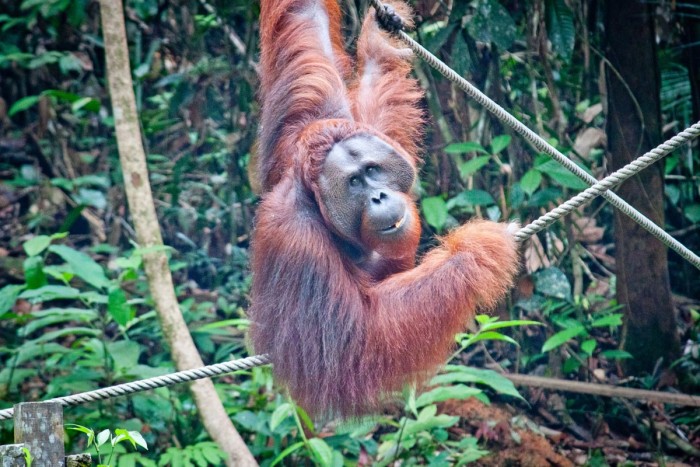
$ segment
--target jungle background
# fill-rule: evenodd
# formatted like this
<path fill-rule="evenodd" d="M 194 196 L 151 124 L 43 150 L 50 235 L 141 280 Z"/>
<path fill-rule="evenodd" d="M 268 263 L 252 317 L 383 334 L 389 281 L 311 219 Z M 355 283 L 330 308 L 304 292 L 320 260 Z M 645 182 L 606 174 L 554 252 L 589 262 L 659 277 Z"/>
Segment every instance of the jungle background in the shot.
<path fill-rule="evenodd" d="M 700 276 L 699 271 L 598 199 L 533 238 L 524 248 L 523 272 L 509 301 L 457 336 L 454 357 L 425 392 L 406 395 L 406 403 L 370 420 L 351 423 L 309 420 L 274 384 L 267 366 L 213 380 L 227 414 L 259 465 L 570 465 L 696 465 L 700 460 L 700 410 L 655 402 L 604 398 L 512 385 L 499 371 L 692 394 L 700 393 Z M 144 248 L 139 247 L 125 193 L 107 82 L 99 3 L 92 0 L 0 0 L 0 409 L 21 401 L 47 399 L 175 371 L 143 269 Z M 128 0 L 124 9 L 135 97 L 157 213 L 181 311 L 204 362 L 213 363 L 247 356 L 248 252 L 258 196 L 251 191 L 248 167 L 257 129 L 258 3 L 246 0 Z M 700 5 L 695 1 L 582 0 L 416 0 L 416 39 L 596 178 L 600 178 L 700 120 Z M 424 106 L 428 119 L 418 191 L 424 230 L 422 251 L 434 244 L 435 236 L 474 216 L 528 223 L 583 189 L 585 184 L 523 141 L 420 60 L 415 60 L 415 76 L 427 91 Z M 68 451 L 90 451 L 108 465 L 222 465 L 225 455 L 204 427 L 191 393 L 181 385 L 66 409 Z M 683 147 L 620 187 L 618 193 L 695 252 L 700 252 L 700 151 L 697 142 Z M 342 0 L 347 47 L 353 49 L 367 1 Z M 124 429 L 138 442 L 97 443 L 85 434 Z M 0 444 L 12 443 L 12 422 L 0 421 Z"/>

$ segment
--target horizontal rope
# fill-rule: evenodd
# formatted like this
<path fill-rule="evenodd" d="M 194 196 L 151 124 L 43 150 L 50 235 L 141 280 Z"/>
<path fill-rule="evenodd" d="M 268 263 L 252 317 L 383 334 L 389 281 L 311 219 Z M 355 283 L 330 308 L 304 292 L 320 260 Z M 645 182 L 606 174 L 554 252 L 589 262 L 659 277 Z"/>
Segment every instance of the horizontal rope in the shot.
<path fill-rule="evenodd" d="M 404 42 L 419 56 L 427 63 L 452 82 L 502 122 L 519 134 L 537 150 L 548 155 L 564 166 L 587 184 L 592 186 L 596 184 L 597 180 L 576 164 L 496 103 L 417 42 L 401 29 L 393 33 Z M 618 196 L 610 191 L 606 191 L 600 194 L 614 206 L 634 220 L 652 235 L 658 239 L 700 270 L 700 258 L 694 253 Z M 382 4 L 377 0 L 369 0 L 376 11 L 386 11 Z"/>
<path fill-rule="evenodd" d="M 220 375 L 265 365 L 270 363 L 269 357 L 265 355 L 258 355 L 249 357 L 178 372 L 167 375 L 141 380 L 59 398 L 50 399 L 42 402 L 58 402 L 65 406 L 72 406 L 172 385 Z M 686 394 L 644 390 L 591 383 L 582 383 L 552 378 L 541 378 L 517 374 L 502 374 L 520 386 L 544 387 L 554 390 L 570 391 L 607 397 L 619 397 L 631 399 L 647 400 L 675 405 L 695 407 L 700 406 L 700 397 Z M 0 410 L 0 420 L 12 419 L 14 413 L 14 408 Z"/>
<path fill-rule="evenodd" d="M 264 365 L 270 363 L 267 355 L 258 355 L 245 358 L 206 366 L 194 369 L 180 371 L 166 375 L 155 377 L 95 390 L 68 396 L 51 399 L 44 402 L 59 402 L 64 406 L 72 406 L 153 389 L 191 381 L 211 377 Z M 14 408 L 0 410 L 0 420 L 13 418 Z"/>

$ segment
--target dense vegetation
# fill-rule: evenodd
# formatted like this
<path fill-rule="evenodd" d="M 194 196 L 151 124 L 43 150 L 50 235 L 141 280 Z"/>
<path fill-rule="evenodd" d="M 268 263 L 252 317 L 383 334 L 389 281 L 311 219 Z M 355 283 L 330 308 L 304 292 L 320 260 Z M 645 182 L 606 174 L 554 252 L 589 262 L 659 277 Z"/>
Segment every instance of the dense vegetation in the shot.
<path fill-rule="evenodd" d="M 485 464 L 606 463 L 694 458 L 700 441 L 700 412 L 685 408 L 524 389 L 520 396 L 509 381 L 486 368 L 612 384 L 622 381 L 633 387 L 700 393 L 700 273 L 674 253 L 669 255 L 675 345 L 669 345 L 673 356 L 647 365 L 623 343 L 625 316 L 642 310 L 625 310 L 616 295 L 618 280 L 654 296 L 663 296 L 663 284 L 616 276 L 619 236 L 638 233 L 614 231 L 614 209 L 599 199 L 536 237 L 525 249 L 523 274 L 509 302 L 457 339 L 459 350 L 428 392 L 406 395 L 406 406 L 360 424 L 310 422 L 273 384 L 268 367 L 216 379 L 217 390 L 232 420 L 260 464 L 387 465 L 400 458 L 404 465 L 450 465 L 478 460 Z M 124 191 L 108 93 L 98 3 L 91 0 L 0 0 L 0 408 L 171 372 L 174 368 L 148 289 Z M 212 363 L 249 355 L 246 345 L 249 242 L 257 199 L 250 186 L 247 169 L 257 130 L 256 75 L 258 4 L 247 1 L 128 0 L 125 9 L 131 62 L 152 188 L 181 308 L 204 361 Z M 455 1 L 422 0 L 414 2 L 418 16 L 416 37 L 424 45 L 598 179 L 612 170 L 606 151 L 611 118 L 604 74 L 621 73 L 606 55 L 605 3 L 592 0 L 491 0 Z M 415 74 L 428 93 L 424 104 L 429 118 L 420 188 L 425 248 L 437 235 L 475 215 L 497 220 L 516 218 L 526 224 L 587 186 L 514 134 L 423 63 L 416 61 Z M 222 454 L 201 426 L 191 395 L 182 385 L 67 409 L 65 420 L 95 431 L 125 429 L 142 434 L 150 449 L 146 452 L 120 442 L 111 465 L 220 465 Z M 696 74 L 700 72 L 698 9 L 691 2 L 661 2 L 643 7 L 653 10 L 658 43 L 630 44 L 630 55 L 647 46 L 657 60 L 649 76 L 660 76 L 660 92 L 634 96 L 644 109 L 646 100 L 660 98 L 659 139 L 643 142 L 631 152 L 638 156 L 700 119 Z M 665 229 L 695 252 L 700 252 L 699 150 L 697 144 L 676 151 L 662 162 Z M 343 0 L 348 44 L 352 47 L 367 1 Z M 79 430 L 68 430 L 69 451 L 85 451 L 87 437 Z M 0 444 L 12 443 L 12 423 L 0 421 Z"/>

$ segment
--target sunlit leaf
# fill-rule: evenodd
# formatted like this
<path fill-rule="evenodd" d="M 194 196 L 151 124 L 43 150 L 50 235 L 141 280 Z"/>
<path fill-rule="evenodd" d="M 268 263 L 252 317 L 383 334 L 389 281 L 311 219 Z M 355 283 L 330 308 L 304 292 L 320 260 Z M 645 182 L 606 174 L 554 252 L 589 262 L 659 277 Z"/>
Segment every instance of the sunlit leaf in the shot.
<path fill-rule="evenodd" d="M 10 108 L 8 112 L 8 116 L 12 116 L 17 113 L 28 109 L 38 103 L 41 97 L 42 96 L 27 96 L 16 101 Z"/>
<path fill-rule="evenodd" d="M 572 328 L 565 329 L 555 334 L 546 341 L 545 342 L 542 348 L 542 352 L 546 352 L 558 347 L 564 344 L 574 338 L 587 332 L 584 326 L 580 324 L 578 324 L 571 327 Z"/>
<path fill-rule="evenodd" d="M 623 325 L 622 320 L 624 314 L 619 313 L 613 314 L 599 318 L 595 320 L 591 323 L 591 326 L 596 327 L 604 327 L 611 326 L 615 327 Z"/>
<path fill-rule="evenodd" d="M 481 394 L 483 391 L 477 388 L 467 386 L 460 384 L 449 386 L 442 386 L 423 393 L 416 399 L 416 406 L 420 408 L 430 404 L 433 404 L 451 399 L 458 400 L 463 400 Z"/>
<path fill-rule="evenodd" d="M 314 454 L 315 457 L 322 466 L 332 466 L 333 454 L 332 450 L 325 441 L 319 438 L 313 438 L 308 440 L 309 445 Z"/>

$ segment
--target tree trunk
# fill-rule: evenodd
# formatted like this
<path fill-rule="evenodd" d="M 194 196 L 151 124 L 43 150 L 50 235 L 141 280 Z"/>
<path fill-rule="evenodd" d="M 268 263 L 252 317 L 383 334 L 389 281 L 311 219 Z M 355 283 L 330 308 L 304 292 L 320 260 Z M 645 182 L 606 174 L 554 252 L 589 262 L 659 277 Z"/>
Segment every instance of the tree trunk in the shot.
<path fill-rule="evenodd" d="M 100 0 L 101 17 L 107 66 L 107 75 L 115 123 L 117 142 L 129 208 L 135 227 L 139 246 L 155 250 L 144 255 L 143 260 L 151 294 L 177 369 L 181 370 L 204 366 L 202 360 L 181 314 L 175 293 L 166 255 L 161 249 L 155 248 L 163 245 L 162 239 L 153 201 L 134 96 L 122 4 L 122 0 Z M 210 435 L 228 456 L 226 465 L 247 466 L 258 466 L 255 460 L 229 418 L 210 379 L 194 381 L 190 386 L 201 420 Z"/>
<path fill-rule="evenodd" d="M 683 10 L 679 10 L 679 14 L 682 14 L 684 56 L 688 69 L 691 88 L 691 95 L 693 107 L 693 116 L 690 121 L 696 121 L 700 120 L 700 45 L 700 21 L 694 16 L 690 6 Z"/>
<path fill-rule="evenodd" d="M 606 73 L 608 106 L 607 113 L 608 146 L 611 170 L 616 170 L 661 142 L 660 81 L 657 61 L 653 14 L 653 5 L 641 0 L 608 0 L 605 4 L 605 27 L 607 42 L 607 57 L 614 69 Z M 628 363 L 628 370 L 634 373 L 652 371 L 660 358 L 667 367 L 679 354 L 679 341 L 670 290 L 666 247 L 624 214 L 615 211 L 615 237 L 618 301 L 625 306 L 626 319 L 623 342 L 624 349 L 634 356 Z M 663 165 L 657 163 L 626 182 L 617 190 L 618 194 L 659 226 L 664 226 Z"/>

